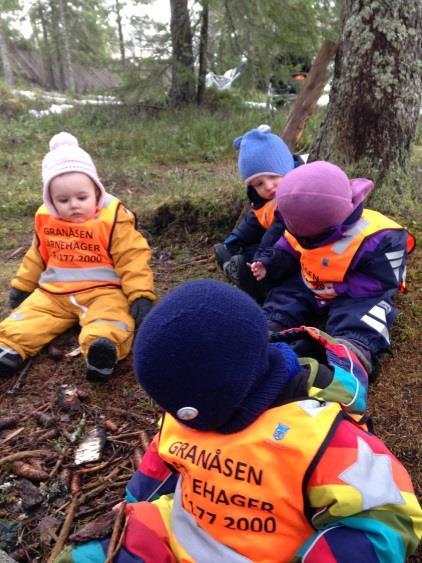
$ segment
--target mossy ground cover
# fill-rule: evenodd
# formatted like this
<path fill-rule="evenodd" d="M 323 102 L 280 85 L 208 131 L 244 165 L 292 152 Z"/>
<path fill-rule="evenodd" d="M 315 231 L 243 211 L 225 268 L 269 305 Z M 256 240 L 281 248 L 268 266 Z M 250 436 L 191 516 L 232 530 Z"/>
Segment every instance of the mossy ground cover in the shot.
<path fill-rule="evenodd" d="M 0 256 L 2 263 L 0 274 L 0 316 L 6 316 L 8 284 L 31 240 L 32 215 L 41 200 L 40 163 L 52 135 L 61 130 L 71 131 L 92 155 L 106 187 L 137 212 L 141 226 L 153 249 L 153 268 L 159 297 L 185 280 L 203 277 L 222 278 L 213 261 L 212 245 L 228 232 L 238 216 L 244 202 L 243 189 L 238 177 L 231 142 L 236 135 L 262 122 L 268 122 L 276 132 L 282 129 L 283 115 L 272 116 L 264 112 L 247 110 L 233 114 L 225 110 L 203 114 L 196 111 L 154 115 L 143 113 L 129 116 L 121 109 L 101 110 L 86 109 L 73 113 L 32 122 L 23 116 L 5 121 L 0 117 L 3 134 L 0 141 Z M 422 304 L 420 291 L 422 278 L 421 249 L 417 248 L 408 264 L 408 294 L 398 296 L 399 315 L 392 336 L 393 355 L 383 359 L 381 375 L 370 391 L 369 409 L 377 432 L 410 471 L 418 494 L 422 496 L 421 424 L 420 420 L 422 389 L 420 373 L 422 341 L 421 334 Z M 0 447 L 5 453 L 33 448 L 34 437 L 39 430 L 29 412 L 53 404 L 59 385 L 72 383 L 89 394 L 83 408 L 89 426 L 101 417 L 112 418 L 128 432 L 143 429 L 153 433 L 155 413 L 137 387 L 129 358 L 123 362 L 109 387 L 99 387 L 85 383 L 83 359 L 67 357 L 55 362 L 45 350 L 34 361 L 20 390 L 12 395 L 7 393 L 14 381 L 0 381 L 0 417 L 15 412 L 22 420 L 23 432 Z M 20 522 L 22 543 L 34 561 L 42 561 L 50 549 L 49 544 L 40 544 L 37 522 L 45 516 L 63 517 L 66 511 L 65 496 L 54 505 L 43 505 L 24 517 L 17 508 L 12 516 Z M 128 476 L 133 467 L 129 460 L 137 443 L 129 440 L 126 444 L 108 443 L 104 454 L 111 464 L 100 469 L 95 475 L 83 474 L 81 485 L 89 488 L 95 481 L 104 482 L 110 468 L 118 465 L 119 455 L 123 459 Z M 105 501 L 112 505 L 123 492 L 123 486 L 106 492 L 102 499 L 93 499 L 88 508 L 90 512 L 75 520 L 73 530 L 100 512 Z M 77 346 L 77 331 L 72 331 L 59 338 L 56 344 L 65 353 Z M 62 436 L 43 445 L 56 453 L 47 465 L 50 470 L 67 439 Z M 60 426 L 69 432 L 78 423 L 81 413 L 71 414 Z M 394 217 L 409 226 L 419 238 L 422 233 L 413 217 Z M 10 503 L 0 498 L 0 518 L 10 515 Z M 413 167 L 417 171 L 421 149 L 417 145 L 413 155 Z M 2 466 L 1 481 L 10 479 L 9 466 Z M 63 465 L 73 467 L 70 452 Z M 1 431 L 0 442 L 10 432 Z"/>

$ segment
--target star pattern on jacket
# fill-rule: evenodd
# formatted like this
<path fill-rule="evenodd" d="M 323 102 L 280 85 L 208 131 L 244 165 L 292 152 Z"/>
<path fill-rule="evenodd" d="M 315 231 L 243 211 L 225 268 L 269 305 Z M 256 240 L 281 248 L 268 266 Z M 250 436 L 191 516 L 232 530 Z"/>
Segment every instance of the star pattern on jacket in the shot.
<path fill-rule="evenodd" d="M 394 480 L 392 470 L 392 460 L 390 456 L 386 454 L 378 454 L 374 453 L 369 444 L 359 436 L 357 439 L 357 460 L 338 476 L 340 479 L 360 492 L 362 496 L 362 509 L 367 510 L 386 504 L 405 504 L 405 501 L 400 492 Z"/>

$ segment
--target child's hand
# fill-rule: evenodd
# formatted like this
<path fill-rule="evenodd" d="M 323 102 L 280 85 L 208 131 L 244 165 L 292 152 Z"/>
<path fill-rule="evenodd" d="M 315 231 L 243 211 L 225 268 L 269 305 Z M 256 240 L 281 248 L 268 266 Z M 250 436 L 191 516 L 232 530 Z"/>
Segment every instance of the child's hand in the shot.
<path fill-rule="evenodd" d="M 258 261 L 254 261 L 256 262 L 246 264 L 250 267 L 250 268 L 253 275 L 257 281 L 260 281 L 264 279 L 267 273 L 266 267 L 264 266 L 262 262 Z"/>

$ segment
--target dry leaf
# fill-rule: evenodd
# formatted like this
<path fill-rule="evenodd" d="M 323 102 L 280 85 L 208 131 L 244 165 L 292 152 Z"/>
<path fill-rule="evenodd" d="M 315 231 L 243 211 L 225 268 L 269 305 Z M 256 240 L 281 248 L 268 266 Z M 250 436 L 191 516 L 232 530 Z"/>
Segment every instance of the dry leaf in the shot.
<path fill-rule="evenodd" d="M 118 428 L 118 426 L 116 423 L 109 419 L 108 419 L 104 421 L 104 427 L 108 430 L 113 433 L 117 432 Z"/>
<path fill-rule="evenodd" d="M 74 495 L 80 491 L 81 487 L 81 478 L 80 474 L 76 472 L 76 473 L 73 474 L 70 484 L 70 491 L 72 495 Z"/>
<path fill-rule="evenodd" d="M 85 524 L 69 537 L 70 542 L 85 542 L 90 540 L 102 538 L 110 534 L 113 528 L 113 524 L 116 516 L 115 512 L 110 511 Z"/>
<path fill-rule="evenodd" d="M 14 474 L 20 477 L 23 477 L 32 481 L 40 481 L 47 480 L 49 477 L 48 473 L 41 469 L 38 469 L 31 465 L 27 463 L 19 461 L 16 461 L 12 463 L 11 469 Z"/>

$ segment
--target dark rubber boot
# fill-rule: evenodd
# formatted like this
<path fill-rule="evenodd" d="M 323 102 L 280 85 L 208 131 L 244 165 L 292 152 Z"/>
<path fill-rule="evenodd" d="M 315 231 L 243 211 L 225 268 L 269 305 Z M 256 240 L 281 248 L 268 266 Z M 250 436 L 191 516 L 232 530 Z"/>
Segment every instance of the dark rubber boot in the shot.
<path fill-rule="evenodd" d="M 88 381 L 106 382 L 110 379 L 117 361 L 117 353 L 115 344 L 110 340 L 106 338 L 100 338 L 93 341 L 93 342 L 89 348 L 87 356 L 87 368 L 86 377 Z"/>
<path fill-rule="evenodd" d="M 23 361 L 19 353 L 10 348 L 0 347 L 0 379 L 5 379 L 14 375 L 23 365 Z"/>
<path fill-rule="evenodd" d="M 225 244 L 221 243 L 218 243 L 213 246 L 215 257 L 218 265 L 223 271 L 224 269 L 224 264 L 228 262 L 232 257 L 232 255 L 228 249 Z"/>

